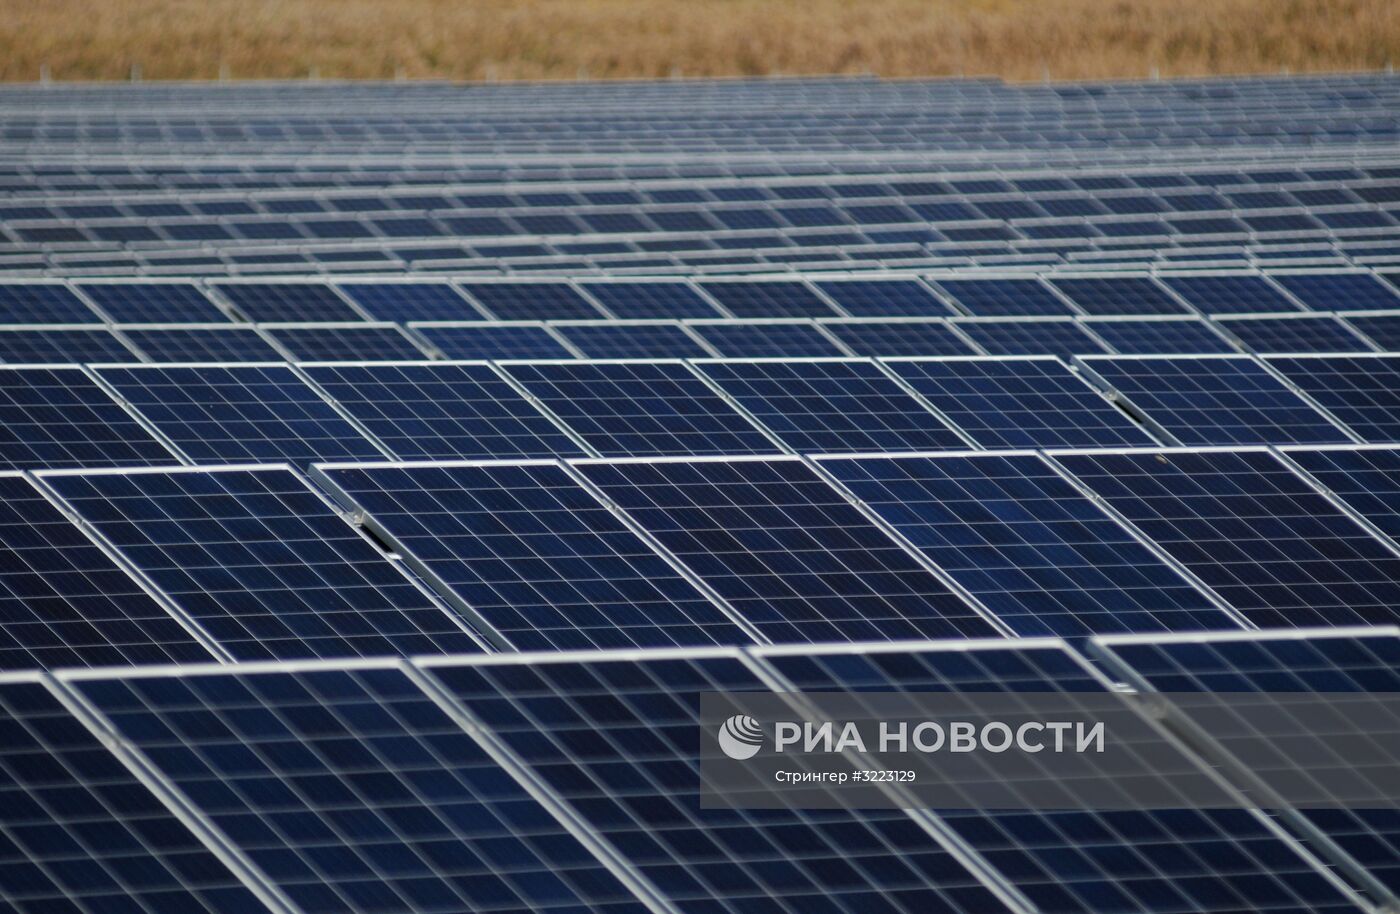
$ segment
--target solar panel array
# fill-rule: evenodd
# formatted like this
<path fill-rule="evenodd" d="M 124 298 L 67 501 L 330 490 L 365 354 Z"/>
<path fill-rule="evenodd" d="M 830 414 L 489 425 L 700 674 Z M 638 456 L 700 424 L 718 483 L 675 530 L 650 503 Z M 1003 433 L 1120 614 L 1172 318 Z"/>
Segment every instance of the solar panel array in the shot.
<path fill-rule="evenodd" d="M 1400 824 L 1392 810 L 1193 809 L 1073 811 L 711 809 L 698 802 L 699 692 L 1396 691 L 1400 615 L 1400 80 L 1364 75 L 1012 87 L 992 80 L 798 79 L 554 85 L 319 84 L 8 87 L 0 96 L 0 908 L 27 914 L 554 912 L 1344 912 L 1400 908 Z M 1161 725 L 1165 769 L 1247 791 L 1259 786 L 1231 741 Z M 1275 716 L 1258 720 L 1259 737 L 1288 740 Z"/>

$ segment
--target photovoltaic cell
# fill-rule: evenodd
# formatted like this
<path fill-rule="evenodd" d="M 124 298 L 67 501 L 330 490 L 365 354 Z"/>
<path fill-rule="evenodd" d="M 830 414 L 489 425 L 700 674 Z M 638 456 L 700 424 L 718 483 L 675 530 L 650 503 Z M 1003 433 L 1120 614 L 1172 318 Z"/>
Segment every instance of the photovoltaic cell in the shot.
<path fill-rule="evenodd" d="M 238 660 L 327 658 L 478 650 L 475 642 L 456 620 L 435 605 L 385 555 L 332 510 L 302 479 L 286 469 L 235 470 L 44 475 L 46 480 L 74 510 Z"/>
<path fill-rule="evenodd" d="M 394 324 L 377 324 L 359 322 L 355 324 L 306 324 L 289 326 L 261 325 L 261 330 L 299 361 L 371 360 L 377 361 L 426 359 L 427 355 Z"/>
<path fill-rule="evenodd" d="M 449 358 L 469 360 L 524 359 L 544 359 L 573 358 L 575 354 L 549 333 L 543 324 L 527 323 L 411 323 L 410 328 L 420 335 Z"/>
<path fill-rule="evenodd" d="M 80 324 L 92 322 L 99 317 L 71 291 L 60 284 L 0 284 L 0 324 Z"/>
<path fill-rule="evenodd" d="M 1237 351 L 1234 346 L 1218 334 L 1203 320 L 1193 317 L 1177 319 L 1151 319 L 1129 320 L 1085 319 L 1083 324 L 1120 354 L 1131 355 L 1231 353 Z"/>
<path fill-rule="evenodd" d="M 1179 315 L 1189 311 L 1149 277 L 1110 276 L 1101 277 L 1053 278 L 1048 282 L 1087 313 L 1094 315 Z"/>
<path fill-rule="evenodd" d="M 854 320 L 823 322 L 822 326 L 857 355 L 871 357 L 970 355 L 980 354 L 976 349 L 953 331 L 946 323 L 938 320 L 899 320 L 895 321 Z"/>
<path fill-rule="evenodd" d="M 557 464 L 426 465 L 327 467 L 322 472 L 391 536 L 515 648 L 529 650 L 682 646 L 749 643 L 749 636 Z"/>
<path fill-rule="evenodd" d="M 925 637 L 977 637 L 998 632 L 800 460 L 756 461 L 580 462 L 577 468 L 772 641 L 779 642 L 859 641 Z"/>
<path fill-rule="evenodd" d="M 934 285 L 953 300 L 969 314 L 976 316 L 1051 316 L 1072 314 L 1073 310 L 1060 299 L 1048 288 L 1033 278 L 1008 278 L 1004 279 L 950 279 L 937 281 Z"/>
<path fill-rule="evenodd" d="M 453 911 L 642 913 L 646 908 L 596 859 L 401 670 L 348 668 L 287 672 L 223 672 L 74 681 L 73 685 L 276 887 L 305 914 L 412 914 Z"/>
<path fill-rule="evenodd" d="M 822 466 L 1021 636 L 1077 637 L 1099 633 L 1235 628 L 1235 622 L 1041 459 L 1031 454 L 952 457 L 822 458 Z"/>
<path fill-rule="evenodd" d="M 219 283 L 212 286 L 249 320 L 255 322 L 329 322 L 362 320 L 363 316 L 339 296 L 328 286 L 315 283 Z"/>
<path fill-rule="evenodd" d="M 257 332 L 256 328 L 246 325 L 222 324 L 218 325 L 156 326 L 125 326 L 120 328 L 123 335 L 153 362 L 261 362 L 282 360 L 285 356 Z"/>
<path fill-rule="evenodd" d="M 1299 307 L 1280 292 L 1269 285 L 1263 277 L 1251 275 L 1201 275 L 1164 277 L 1162 281 L 1182 298 L 1203 312 L 1213 314 L 1264 313 L 1298 311 Z"/>
<path fill-rule="evenodd" d="M 697 362 L 695 366 L 790 448 L 800 453 L 958 449 L 967 447 L 966 441 L 871 362 L 849 360 L 774 362 L 711 361 Z"/>
<path fill-rule="evenodd" d="M 813 358 L 846 356 L 845 352 L 814 324 L 806 321 L 768 321 L 748 323 L 734 322 L 690 323 L 689 327 L 725 358 Z"/>
<path fill-rule="evenodd" d="M 1024 359 L 891 360 L 885 364 L 983 448 L 1058 447 L 1112 447 L 1154 444 L 1150 435 L 1111 404 L 1061 362 L 1052 358 Z"/>
<path fill-rule="evenodd" d="M 1274 274 L 1272 278 L 1307 307 L 1317 311 L 1374 310 L 1400 309 L 1400 298 L 1395 291 L 1372 275 L 1355 273 L 1321 273 L 1317 274 Z"/>
<path fill-rule="evenodd" d="M 974 321 L 970 320 L 955 321 L 957 327 L 990 355 L 1052 355 L 1067 359 L 1080 354 L 1099 354 L 1107 351 L 1105 347 L 1086 333 L 1082 325 L 1072 319 L 1027 321 L 1009 320 Z"/>
<path fill-rule="evenodd" d="M 165 465 L 178 464 L 177 458 L 80 368 L 60 366 L 0 367 L 0 469 L 22 469 Z"/>
<path fill-rule="evenodd" d="M 209 323 L 228 322 L 225 314 L 192 283 L 159 283 L 121 282 L 84 284 L 79 287 L 83 294 L 98 305 L 108 318 L 115 323 Z"/>
<path fill-rule="evenodd" d="M 769 282 L 761 281 L 739 281 L 723 282 L 714 281 L 700 283 L 702 289 L 737 318 L 830 317 L 837 316 L 836 312 L 803 283 L 790 281 Z"/>
<path fill-rule="evenodd" d="M 711 353 L 687 333 L 678 322 L 634 322 L 602 321 L 593 323 L 555 323 L 552 328 L 587 358 L 601 359 L 624 358 L 705 358 Z"/>
<path fill-rule="evenodd" d="M 1244 343 L 1246 348 L 1257 353 L 1342 352 L 1371 352 L 1372 348 L 1333 317 L 1320 315 L 1301 315 L 1297 317 L 1247 318 L 1221 318 L 1219 325 Z"/>
<path fill-rule="evenodd" d="M 941 316 L 949 316 L 955 312 L 933 294 L 927 286 L 915 280 L 828 280 L 814 283 L 818 288 L 850 315 L 857 317 Z"/>
<path fill-rule="evenodd" d="M 1348 315 L 1345 320 L 1386 351 L 1400 351 L 1400 314 L 1377 314 L 1375 315 Z"/>
<path fill-rule="evenodd" d="M 562 283 L 529 283 L 515 282 L 489 283 L 471 282 L 459 284 L 461 288 L 473 297 L 489 314 L 498 319 L 511 320 L 596 319 L 604 316 L 575 290 Z"/>
<path fill-rule="evenodd" d="M 682 282 L 650 282 L 597 282 L 580 284 L 580 288 L 610 311 L 615 316 L 622 319 L 664 319 L 715 318 L 723 315 L 692 288 Z"/>
<path fill-rule="evenodd" d="M 342 283 L 337 286 L 341 293 L 355 302 L 376 319 L 393 322 L 478 320 L 482 316 L 478 310 L 446 283 Z"/>
<path fill-rule="evenodd" d="M 1095 357 L 1083 359 L 1088 370 L 1183 445 L 1341 443 L 1351 439 L 1259 363 L 1245 356 L 1204 358 L 1179 357 L 1147 357 L 1135 358 Z"/>
<path fill-rule="evenodd" d="M 972 850 L 980 854 L 1041 912 L 1150 912 L 1154 914 L 1219 914 L 1226 911 L 1355 911 L 1358 907 L 1267 825 L 1262 815 L 1249 809 L 1177 809 L 988 813 L 976 809 L 939 811 L 935 815 Z M 1104 692 L 1107 687 L 1061 647 L 978 647 L 966 649 L 880 650 L 859 653 L 817 650 L 801 656 L 760 650 L 764 659 L 798 689 L 825 692 L 883 691 L 976 693 L 1049 692 Z M 1165 739 L 1137 750 L 1158 760 L 1162 771 L 1197 777 L 1202 769 Z"/>
<path fill-rule="evenodd" d="M 484 363 L 419 362 L 413 363 L 302 365 L 303 372 L 400 459 L 493 459 L 584 456 L 586 452 L 494 370 Z"/>
<path fill-rule="evenodd" d="M 780 449 L 746 418 L 712 390 L 682 362 L 644 362 L 509 363 L 501 367 L 602 456 L 644 456 L 777 453 Z"/>
<path fill-rule="evenodd" d="M 736 655 L 670 656 L 637 659 L 606 657 L 579 661 L 548 658 L 529 664 L 433 665 L 428 671 L 623 859 L 653 885 L 675 909 L 690 914 L 768 910 L 880 911 L 904 914 L 992 914 L 1006 909 L 906 813 L 896 810 L 748 810 L 701 808 L 698 763 L 699 692 L 764 691 L 762 683 Z"/>
<path fill-rule="evenodd" d="M 302 465 L 319 460 L 377 459 L 384 455 L 286 365 L 247 364 L 226 366 L 198 365 L 99 366 L 95 371 L 192 461 L 204 464 L 281 461 Z"/>
<path fill-rule="evenodd" d="M 1270 356 L 1266 361 L 1364 440 L 1376 443 L 1400 442 L 1400 355 L 1333 356 L 1303 357 Z"/>
<path fill-rule="evenodd" d="M 1295 449 L 1289 448 L 1286 455 L 1315 478 L 1337 498 L 1393 539 L 1400 543 L 1400 452 L 1387 448 L 1353 448 Z"/>
<path fill-rule="evenodd" d="M 132 914 L 252 914 L 269 910 L 188 827 L 104 745 L 104 740 L 81 724 L 41 682 L 7 680 L 0 684 L 0 891 L 6 909 L 17 913 L 120 911 Z"/>
<path fill-rule="evenodd" d="M 1074 454 L 1056 455 L 1058 461 L 1260 628 L 1394 623 L 1400 616 L 1400 558 L 1275 458 L 1263 451 Z"/>
<path fill-rule="evenodd" d="M 137 356 L 118 338 L 103 326 L 72 327 L 35 327 L 28 329 L 0 328 L 0 361 L 13 364 L 110 362 L 115 361 L 137 361 Z"/>

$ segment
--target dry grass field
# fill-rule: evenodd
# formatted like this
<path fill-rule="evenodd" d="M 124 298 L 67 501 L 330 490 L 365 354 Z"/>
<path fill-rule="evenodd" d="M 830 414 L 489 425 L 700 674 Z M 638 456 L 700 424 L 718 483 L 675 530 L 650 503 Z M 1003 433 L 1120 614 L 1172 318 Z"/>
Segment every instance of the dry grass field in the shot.
<path fill-rule="evenodd" d="M 126 79 L 136 64 L 145 79 L 322 77 L 331 78 L 435 77 L 458 79 L 598 78 L 878 72 L 881 76 L 996 75 L 1015 80 L 1164 76 L 1382 68 L 1400 55 L 1400 0 L 0 0 L 0 79 L 35 80 L 44 64 L 54 80 Z"/>

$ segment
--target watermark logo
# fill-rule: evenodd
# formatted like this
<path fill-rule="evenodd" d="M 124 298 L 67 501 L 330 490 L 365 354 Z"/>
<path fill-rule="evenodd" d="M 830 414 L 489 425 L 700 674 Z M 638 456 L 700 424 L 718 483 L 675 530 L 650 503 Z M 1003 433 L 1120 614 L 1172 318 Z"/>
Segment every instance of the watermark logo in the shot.
<path fill-rule="evenodd" d="M 755 718 L 745 715 L 733 715 L 722 724 L 718 732 L 718 743 L 723 752 L 731 759 L 740 761 L 750 759 L 761 750 L 763 742 L 763 733 L 761 725 Z"/>

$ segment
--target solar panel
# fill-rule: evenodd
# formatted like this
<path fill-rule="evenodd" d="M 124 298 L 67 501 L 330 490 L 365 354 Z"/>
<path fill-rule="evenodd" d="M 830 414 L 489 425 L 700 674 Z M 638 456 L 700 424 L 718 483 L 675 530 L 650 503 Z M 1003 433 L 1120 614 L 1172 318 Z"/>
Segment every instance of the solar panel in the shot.
<path fill-rule="evenodd" d="M 339 283 L 336 288 L 377 320 L 397 322 L 479 320 L 482 316 L 480 312 L 448 284 L 435 282 L 363 283 Z"/>
<path fill-rule="evenodd" d="M 1400 543 L 1400 478 L 1393 475 L 1400 461 L 1392 449 L 1384 447 L 1337 447 L 1284 448 L 1285 455 L 1320 483 L 1330 494 L 1383 533 Z"/>
<path fill-rule="evenodd" d="M 504 320 L 594 319 L 602 317 L 598 310 L 571 287 L 562 283 L 539 283 L 505 282 L 497 283 L 465 282 L 459 284 L 490 316 Z"/>
<path fill-rule="evenodd" d="M 572 358 L 575 354 L 548 331 L 543 324 L 527 322 L 456 322 L 452 323 L 410 323 L 409 328 L 450 359 L 475 360 Z"/>
<path fill-rule="evenodd" d="M 167 465 L 179 463 L 177 457 L 88 375 L 76 366 L 0 366 L 0 469 Z"/>
<path fill-rule="evenodd" d="M 524 650 L 683 646 L 752 642 L 751 637 L 556 463 L 550 463 L 323 466 L 318 470 L 424 569 L 423 574 L 467 612 L 484 621 L 483 632 L 498 632 L 509 648 Z"/>
<path fill-rule="evenodd" d="M 713 318 L 721 316 L 719 311 L 686 283 L 674 281 L 648 281 L 644 282 L 581 282 L 579 287 L 619 319 L 664 319 Z"/>
<path fill-rule="evenodd" d="M 1128 355 L 1233 353 L 1237 350 L 1231 343 L 1217 333 L 1207 322 L 1195 317 L 1179 318 L 1100 319 L 1087 317 L 1081 321 L 1094 335 L 1106 342 L 1118 353 Z"/>
<path fill-rule="evenodd" d="M 381 443 L 400 459 L 452 459 L 586 456 L 584 450 L 489 365 L 479 362 L 364 363 L 305 364 L 299 368 Z"/>
<path fill-rule="evenodd" d="M 248 363 L 229 365 L 163 365 L 95 366 L 94 371 L 193 462 L 209 464 L 283 460 L 302 465 L 319 460 L 377 459 L 385 455 L 286 365 Z"/>
<path fill-rule="evenodd" d="M 363 320 L 364 316 L 327 286 L 316 283 L 233 283 L 213 283 L 212 288 L 233 305 L 248 320 L 254 322 L 334 322 Z"/>
<path fill-rule="evenodd" d="M 1158 810 L 1048 811 L 989 813 L 976 809 L 939 811 L 933 815 L 972 851 L 980 855 L 1039 911 L 1084 912 L 1117 911 L 1211 914 L 1227 911 L 1307 911 L 1356 910 L 1356 902 L 1325 876 L 1315 860 L 1302 856 L 1262 814 L 1254 810 L 1183 808 Z M 913 648 L 876 646 L 861 652 L 829 648 L 798 654 L 771 648 L 754 649 L 790 683 L 801 690 L 828 692 L 884 691 L 977 693 L 982 692 L 1103 693 L 1109 684 L 1061 645 L 1003 646 L 985 644 L 973 646 L 944 645 Z M 1166 738 L 1141 748 L 1164 771 L 1199 777 L 1201 767 Z M 1052 781 L 1057 775 L 1047 770 L 1041 778 Z M 1102 776 L 1110 779 L 1120 773 L 1106 770 Z"/>
<path fill-rule="evenodd" d="M 1045 462 L 1029 452 L 998 455 L 820 458 L 820 465 L 1021 636 L 1078 637 L 1093 633 L 1142 632 L 1236 627 L 1236 623 L 1174 569 L 1150 551 Z"/>
<path fill-rule="evenodd" d="M 1071 318 L 1064 319 L 998 320 L 954 319 L 954 325 L 987 353 L 993 355 L 1052 355 L 1067 359 L 1079 354 L 1097 354 L 1107 352 L 1107 348 L 1092 337 L 1080 323 Z"/>
<path fill-rule="evenodd" d="M 121 333 L 150 360 L 156 362 L 252 362 L 281 360 L 285 356 L 251 326 L 228 324 L 190 325 L 127 325 L 119 328 Z"/>
<path fill-rule="evenodd" d="M 979 278 L 975 279 L 941 279 L 933 284 L 967 313 L 974 316 L 1051 316 L 1073 314 L 1073 309 L 1035 278 Z"/>
<path fill-rule="evenodd" d="M 600 321 L 583 323 L 559 322 L 552 324 L 553 329 L 587 358 L 602 359 L 627 358 L 704 358 L 712 354 L 686 331 L 679 323 L 660 321 Z"/>
<path fill-rule="evenodd" d="M 1379 443 L 1400 441 L 1400 356 L 1361 354 L 1328 356 L 1269 356 L 1266 360 L 1270 366 L 1281 373 L 1365 441 Z"/>
<path fill-rule="evenodd" d="M 384 361 L 426 359 L 426 355 L 396 324 L 357 322 L 348 324 L 262 324 L 259 329 L 299 361 L 365 360 Z"/>
<path fill-rule="evenodd" d="M 812 358 L 846 356 L 846 352 L 814 323 L 804 320 L 767 320 L 749 322 L 729 321 L 707 322 L 700 321 L 688 322 L 687 326 L 725 358 Z"/>
<path fill-rule="evenodd" d="M 46 473 L 41 476 L 73 510 L 237 660 L 286 659 L 475 651 L 478 645 L 459 620 L 434 604 L 399 568 L 295 474 L 284 468 L 225 468 L 213 471 Z"/>
<path fill-rule="evenodd" d="M 81 324 L 93 322 L 97 315 L 71 291 L 62 285 L 33 283 L 29 284 L 0 284 L 0 324 Z"/>
<path fill-rule="evenodd" d="M 909 451 L 967 447 L 966 441 L 872 362 L 860 360 L 778 361 L 727 361 L 701 360 L 694 366 L 792 450 L 799 452 Z"/>
<path fill-rule="evenodd" d="M 1085 312 L 1092 315 L 1179 315 L 1190 311 L 1149 277 L 1133 276 L 1107 276 L 1103 277 L 1066 277 L 1048 279 L 1049 283 Z"/>
<path fill-rule="evenodd" d="M 1400 313 L 1392 314 L 1378 314 L 1372 315 L 1346 315 L 1346 322 L 1361 332 L 1381 349 L 1387 351 L 1400 351 Z"/>
<path fill-rule="evenodd" d="M 29 325 L 13 327 L 0 327 L 0 361 L 13 364 L 58 363 L 78 363 L 112 361 L 137 361 L 137 356 L 116 336 L 102 325 L 74 326 L 53 326 Z"/>
<path fill-rule="evenodd" d="M 847 313 L 855 317 L 946 316 L 956 313 L 932 293 L 928 287 L 916 280 L 909 279 L 899 280 L 851 279 L 819 281 L 814 284 Z"/>
<path fill-rule="evenodd" d="M 1331 315 L 1299 315 L 1295 316 L 1268 316 L 1222 317 L 1217 322 L 1219 326 L 1241 341 L 1246 349 L 1259 353 L 1340 352 L 1367 352 L 1374 351 L 1368 343 Z"/>
<path fill-rule="evenodd" d="M 1055 459 L 1260 628 L 1383 623 L 1400 619 L 1400 558 L 1278 460 L 1264 451 L 1161 452 L 1056 454 Z"/>
<path fill-rule="evenodd" d="M 578 461 L 577 469 L 709 585 L 770 641 L 781 642 L 886 640 L 915 637 L 971 637 L 999 634 L 996 630 L 799 459 L 618 462 Z"/>
<path fill-rule="evenodd" d="M 804 283 L 792 281 L 708 281 L 700 283 L 702 289 L 736 318 L 823 317 L 837 316 L 835 311 Z"/>
<path fill-rule="evenodd" d="M 938 319 L 898 318 L 889 320 L 835 319 L 821 322 L 824 329 L 857 355 L 872 357 L 972 355 L 979 354 L 978 350 L 943 321 Z"/>
<path fill-rule="evenodd" d="M 78 288 L 85 296 L 96 304 L 110 321 L 117 323 L 215 323 L 228 320 L 224 313 L 192 283 L 114 282 L 81 284 Z"/>
<path fill-rule="evenodd" d="M 701 808 L 698 763 L 699 692 L 766 691 L 761 681 L 738 656 L 726 653 L 685 656 L 672 653 L 640 657 L 601 656 L 583 659 L 541 657 L 534 663 L 433 664 L 425 668 L 495 736 L 625 863 L 650 882 L 673 909 L 682 911 L 817 910 L 989 914 L 1006 909 L 915 820 L 899 810 L 734 810 Z"/>
<path fill-rule="evenodd" d="M 1270 313 L 1297 311 L 1301 309 L 1285 295 L 1270 285 L 1261 275 L 1198 275 L 1162 277 L 1162 282 L 1193 306 L 1209 314 Z"/>
<path fill-rule="evenodd" d="M 0 830 L 4 847 L 0 854 L 0 898 L 14 912 L 80 912 L 121 911 L 143 914 L 182 911 L 191 914 L 246 914 L 268 908 L 212 850 L 106 747 L 107 736 L 91 732 L 40 682 L 9 678 L 0 683 Z"/>
<path fill-rule="evenodd" d="M 887 360 L 885 364 L 981 447 L 990 448 L 1049 447 L 1115 447 L 1155 443 L 1150 435 L 1096 392 L 1090 385 L 1053 357 L 1011 359 L 985 358 Z"/>
<path fill-rule="evenodd" d="M 203 671 L 199 673 L 74 680 L 70 683 L 238 851 L 298 910 L 310 912 L 580 911 L 640 914 L 646 909 L 586 847 L 401 670 L 377 667 L 290 671 Z"/>
<path fill-rule="evenodd" d="M 1182 641 L 1122 639 L 1096 645 L 1136 686 L 1171 692 L 1332 693 L 1386 693 L 1400 691 L 1400 638 L 1382 629 L 1370 634 L 1315 630 L 1302 637 L 1290 634 L 1254 633 L 1242 636 L 1214 636 L 1203 634 Z M 1400 891 L 1400 813 L 1395 809 L 1300 809 L 1301 815 L 1353 860 L 1337 862 L 1344 867 L 1359 864 L 1392 892 Z M 1276 715 L 1263 713 L 1248 722 L 1248 733 L 1225 734 L 1217 729 L 1211 737 L 1228 752 L 1236 751 L 1237 742 L 1269 741 L 1284 747 L 1291 742 L 1286 708 Z M 1269 782 L 1303 774 L 1284 756 L 1276 754 L 1277 770 L 1249 769 Z M 1315 741 L 1316 733 L 1307 733 L 1303 738 Z M 1234 721 L 1243 727 L 1246 722 L 1237 715 Z"/>
<path fill-rule="evenodd" d="M 1271 274 L 1274 280 L 1308 308 L 1323 311 L 1400 309 L 1400 296 L 1373 275 L 1362 273 L 1339 273 Z"/>
<path fill-rule="evenodd" d="M 1259 363 L 1245 356 L 1167 357 L 1086 357 L 1081 361 L 1086 370 L 1181 445 L 1328 443 L 1348 441 L 1349 437 Z"/>
<path fill-rule="evenodd" d="M 685 364 L 677 361 L 563 362 L 505 363 L 501 368 L 602 456 L 644 456 L 775 453 L 780 450 L 760 429 L 712 390 Z"/>

